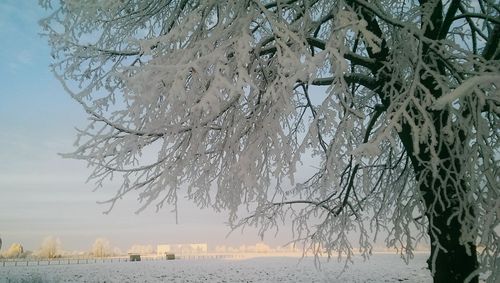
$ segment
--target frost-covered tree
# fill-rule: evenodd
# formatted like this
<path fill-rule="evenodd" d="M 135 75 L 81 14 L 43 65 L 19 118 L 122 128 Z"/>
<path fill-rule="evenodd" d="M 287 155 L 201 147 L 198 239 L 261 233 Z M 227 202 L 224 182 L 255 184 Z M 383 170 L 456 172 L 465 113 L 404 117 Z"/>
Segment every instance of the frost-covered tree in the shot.
<path fill-rule="evenodd" d="M 24 249 L 22 245 L 18 243 L 13 243 L 2 255 L 3 257 L 8 258 L 18 258 L 22 256 L 24 252 Z"/>
<path fill-rule="evenodd" d="M 182 189 L 199 206 L 229 211 L 232 227 L 251 225 L 261 227 L 261 233 L 278 226 L 285 219 L 291 219 L 296 238 L 315 252 L 351 256 L 353 247 L 346 234 L 355 229 L 359 235 L 360 252 L 369 255 L 375 237 L 384 231 L 387 246 L 397 248 L 409 258 L 418 242 L 428 234 L 431 245 L 429 267 L 436 282 L 478 281 L 479 272 L 488 271 L 490 281 L 498 280 L 500 192 L 499 186 L 500 40 L 500 8 L 497 0 L 406 0 L 241 0 L 235 1 L 203 0 L 58 1 L 42 0 L 42 6 L 54 5 L 53 14 L 41 22 L 53 51 L 53 70 L 67 90 L 89 115 L 89 125 L 78 132 L 76 151 L 68 156 L 87 161 L 94 169 L 90 177 L 99 186 L 109 179 L 119 175 L 123 184 L 110 201 L 110 208 L 127 193 L 138 191 L 142 209 L 153 203 L 158 209 L 167 204 L 175 204 Z M 242 217 L 241 211 L 250 211 L 249 217 Z"/>
<path fill-rule="evenodd" d="M 56 258 L 58 255 L 58 253 L 61 249 L 61 243 L 59 239 L 59 238 L 52 236 L 47 236 L 49 237 L 45 237 L 40 248 L 37 252 L 37 254 L 39 257 L 52 259 L 50 258 Z"/>
<path fill-rule="evenodd" d="M 104 238 L 97 238 L 93 244 L 91 250 L 91 254 L 95 257 L 106 257 L 111 255 L 112 253 L 111 246 L 109 240 L 108 240 Z"/>

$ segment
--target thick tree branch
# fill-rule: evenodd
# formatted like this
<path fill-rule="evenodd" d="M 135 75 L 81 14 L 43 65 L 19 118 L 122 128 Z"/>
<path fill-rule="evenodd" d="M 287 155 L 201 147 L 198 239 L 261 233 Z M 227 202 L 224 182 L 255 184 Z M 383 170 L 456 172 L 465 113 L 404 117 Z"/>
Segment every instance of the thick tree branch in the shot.
<path fill-rule="evenodd" d="M 454 16 L 456 13 L 460 5 L 461 0 L 453 0 L 450 4 L 444 20 L 439 31 L 438 39 L 444 39 L 448 33 L 449 29 L 451 26 L 454 20 Z"/>
<path fill-rule="evenodd" d="M 482 55 L 486 60 L 499 60 L 500 58 L 500 24 L 495 24 L 494 28 L 491 35 L 490 36 L 488 41 L 487 41 L 484 49 Z"/>
<path fill-rule="evenodd" d="M 378 90 L 379 86 L 378 81 L 373 78 L 367 75 L 355 73 L 353 74 L 348 74 L 344 76 L 345 81 L 348 83 L 354 83 L 359 84 L 375 92 Z M 333 77 L 327 77 L 325 78 L 319 78 L 315 79 L 310 83 L 313 85 L 320 86 L 324 86 L 331 85 L 334 81 L 337 78 Z"/>

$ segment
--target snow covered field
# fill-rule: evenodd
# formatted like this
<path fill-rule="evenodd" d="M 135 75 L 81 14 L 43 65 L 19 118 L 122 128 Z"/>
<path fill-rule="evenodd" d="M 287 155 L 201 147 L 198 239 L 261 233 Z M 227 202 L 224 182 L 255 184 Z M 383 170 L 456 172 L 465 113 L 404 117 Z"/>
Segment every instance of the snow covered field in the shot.
<path fill-rule="evenodd" d="M 239 260 L 186 260 L 162 261 L 124 262 L 37 266 L 10 266 L 0 267 L 0 282 L 402 282 L 431 282 L 431 277 L 425 266 L 426 254 L 416 254 L 414 259 L 407 265 L 395 254 L 374 254 L 368 262 L 363 262 L 362 258 L 355 258 L 355 264 L 351 265 L 347 271 L 342 274 L 343 264 L 336 261 L 322 264 L 320 270 L 316 269 L 312 258 L 306 258 L 301 261 L 297 258 L 285 257 L 268 257 Z"/>

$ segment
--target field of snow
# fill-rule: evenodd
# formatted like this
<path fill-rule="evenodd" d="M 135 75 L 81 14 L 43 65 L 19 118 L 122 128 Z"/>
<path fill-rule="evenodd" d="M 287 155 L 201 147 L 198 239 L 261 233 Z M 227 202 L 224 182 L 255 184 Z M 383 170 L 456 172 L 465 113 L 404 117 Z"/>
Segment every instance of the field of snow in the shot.
<path fill-rule="evenodd" d="M 129 282 L 431 282 L 431 277 L 425 266 L 426 254 L 416 254 L 414 259 L 407 265 L 395 254 L 374 254 L 368 262 L 363 262 L 362 258 L 354 258 L 355 262 L 343 273 L 344 264 L 336 261 L 324 262 L 318 270 L 312 258 L 301 259 L 289 257 L 267 257 L 238 260 L 188 260 L 125 262 L 99 263 L 40 266 L 10 266 L 0 267 L 0 282 Z"/>

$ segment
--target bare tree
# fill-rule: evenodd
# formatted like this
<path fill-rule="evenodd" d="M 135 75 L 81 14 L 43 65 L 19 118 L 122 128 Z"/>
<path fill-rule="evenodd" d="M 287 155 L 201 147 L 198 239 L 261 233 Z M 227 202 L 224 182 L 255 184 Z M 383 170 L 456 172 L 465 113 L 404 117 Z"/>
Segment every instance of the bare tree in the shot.
<path fill-rule="evenodd" d="M 78 131 L 77 150 L 68 157 L 85 160 L 95 169 L 90 176 L 99 188 L 104 181 L 116 175 L 122 176 L 122 185 L 110 202 L 110 211 L 117 200 L 132 191 L 138 191 L 142 209 L 153 203 L 159 208 L 176 202 L 182 188 L 198 206 L 229 210 L 231 226 L 257 225 L 264 232 L 279 225 L 283 219 L 291 218 L 296 238 L 315 252 L 353 254 L 347 233 L 355 229 L 360 233 L 359 244 L 364 255 L 370 254 L 373 240 L 381 232 L 387 232 L 386 245 L 398 249 L 409 258 L 417 243 L 427 234 L 431 243 L 430 269 L 436 282 L 478 282 L 479 271 L 490 271 L 489 280 L 498 280 L 499 235 L 495 232 L 500 215 L 499 156 L 500 9 L 497 1 L 383 0 L 267 0 L 217 1 L 175 0 L 169 1 L 149 0 L 145 1 L 62 1 L 51 16 L 41 22 L 53 51 L 53 70 L 71 96 L 81 104 L 90 117 L 89 126 Z M 242 206 L 252 211 L 248 217 L 239 217 Z"/>

